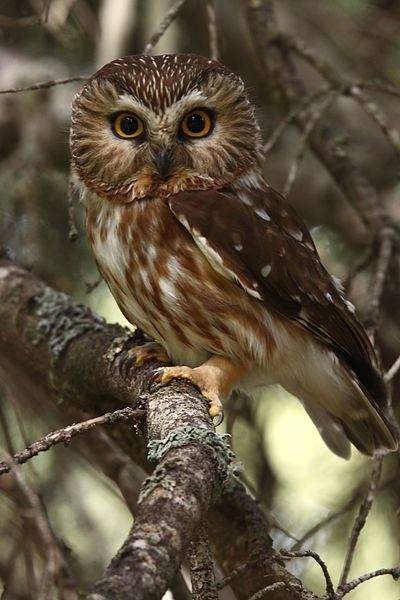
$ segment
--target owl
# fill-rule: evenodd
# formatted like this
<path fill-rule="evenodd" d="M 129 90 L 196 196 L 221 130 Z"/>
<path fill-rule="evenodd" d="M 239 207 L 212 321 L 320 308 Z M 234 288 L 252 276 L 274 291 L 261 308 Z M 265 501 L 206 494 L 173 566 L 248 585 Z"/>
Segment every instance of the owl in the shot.
<path fill-rule="evenodd" d="M 137 364 L 154 357 L 176 365 L 161 369 L 157 375 L 162 384 L 179 377 L 189 379 L 210 402 L 210 416 L 221 415 L 221 401 L 235 388 L 250 393 L 276 383 L 300 399 L 328 447 L 342 458 L 350 457 L 350 442 L 368 456 L 378 449 L 394 450 L 397 446 L 396 436 L 384 413 L 386 392 L 370 342 L 339 282 L 325 270 L 306 226 L 285 199 L 265 182 L 262 175 L 262 137 L 242 79 L 217 61 L 191 54 L 169 54 L 158 56 L 129 56 L 112 61 L 91 76 L 73 101 L 71 135 L 72 167 L 85 203 L 88 238 L 99 269 L 125 317 L 156 341 L 137 350 Z"/>

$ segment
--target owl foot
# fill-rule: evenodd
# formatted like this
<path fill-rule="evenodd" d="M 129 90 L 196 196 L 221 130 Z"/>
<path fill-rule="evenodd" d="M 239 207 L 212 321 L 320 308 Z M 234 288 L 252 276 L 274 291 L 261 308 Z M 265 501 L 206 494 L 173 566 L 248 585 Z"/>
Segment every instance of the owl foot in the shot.
<path fill-rule="evenodd" d="M 182 366 L 166 367 L 157 370 L 155 374 L 155 380 L 161 382 L 164 386 L 174 379 L 184 379 L 190 381 L 201 393 L 208 401 L 210 405 L 209 412 L 211 418 L 217 417 L 216 427 L 223 421 L 223 411 L 220 396 L 224 397 L 228 396 L 235 382 L 239 379 L 243 372 L 243 368 L 230 362 L 229 360 L 223 357 L 213 356 L 201 366 L 193 368 Z"/>
<path fill-rule="evenodd" d="M 156 360 L 163 362 L 170 363 L 171 361 L 164 348 L 158 342 L 149 342 L 142 345 L 130 349 L 125 352 L 120 367 L 120 371 L 129 376 L 130 369 L 133 367 L 139 367 L 151 360 Z"/>

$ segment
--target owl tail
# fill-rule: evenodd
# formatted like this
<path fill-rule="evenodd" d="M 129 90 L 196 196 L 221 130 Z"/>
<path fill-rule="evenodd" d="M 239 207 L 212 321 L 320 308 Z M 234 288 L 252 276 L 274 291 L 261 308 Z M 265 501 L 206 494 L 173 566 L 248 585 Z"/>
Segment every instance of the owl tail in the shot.
<path fill-rule="evenodd" d="M 316 426 L 322 438 L 330 449 L 339 456 L 346 459 L 350 458 L 350 446 L 349 441 L 362 453 L 371 457 L 376 450 L 396 450 L 398 446 L 398 434 L 388 420 L 380 407 L 385 405 L 386 393 L 381 376 L 369 365 L 370 393 L 357 381 L 347 368 L 342 365 L 342 380 L 346 385 L 346 390 L 337 390 L 335 402 L 331 404 L 332 412 L 322 407 L 320 403 L 313 402 L 310 397 L 303 403 L 310 417 Z"/>
<path fill-rule="evenodd" d="M 302 403 L 325 443 L 330 450 L 338 456 L 347 460 L 351 457 L 351 446 L 348 437 L 343 428 L 341 421 L 325 410 L 316 406 L 313 404 L 302 401 Z"/>

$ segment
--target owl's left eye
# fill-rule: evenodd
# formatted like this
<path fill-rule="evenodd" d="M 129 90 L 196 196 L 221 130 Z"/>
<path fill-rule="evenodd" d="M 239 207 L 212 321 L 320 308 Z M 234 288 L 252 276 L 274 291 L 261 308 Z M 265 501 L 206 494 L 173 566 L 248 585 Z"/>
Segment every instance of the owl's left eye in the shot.
<path fill-rule="evenodd" d="M 207 110 L 197 109 L 188 113 L 182 120 L 180 128 L 180 133 L 186 137 L 197 138 L 205 137 L 211 132 L 213 125 L 212 115 Z"/>
<path fill-rule="evenodd" d="M 144 133 L 144 125 L 142 120 L 134 114 L 129 112 L 122 112 L 113 116 L 112 121 L 112 128 L 114 133 L 119 137 L 125 139 L 130 139 L 137 138 Z"/>

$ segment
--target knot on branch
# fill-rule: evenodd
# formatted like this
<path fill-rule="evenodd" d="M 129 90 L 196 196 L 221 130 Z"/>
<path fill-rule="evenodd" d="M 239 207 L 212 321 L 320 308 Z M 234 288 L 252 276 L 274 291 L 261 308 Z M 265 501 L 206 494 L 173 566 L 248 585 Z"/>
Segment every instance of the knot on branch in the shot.
<path fill-rule="evenodd" d="M 44 341 L 47 343 L 51 356 L 51 363 L 54 364 L 68 346 L 70 342 L 76 338 L 81 336 L 90 331 L 103 331 L 105 321 L 99 316 L 93 313 L 88 307 L 71 301 L 71 298 L 65 294 L 60 292 L 56 293 L 48 287 L 42 293 L 32 298 L 32 302 L 37 306 L 36 313 L 39 318 L 38 322 L 37 335 L 33 342 L 36 345 Z"/>

